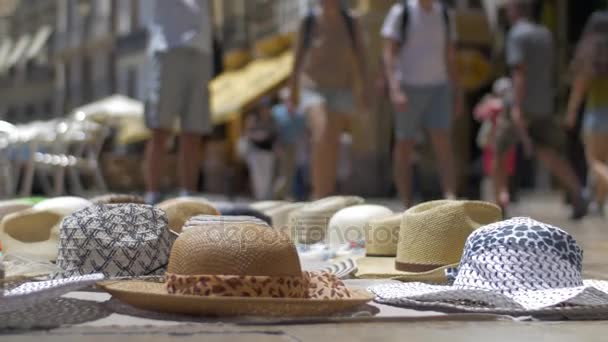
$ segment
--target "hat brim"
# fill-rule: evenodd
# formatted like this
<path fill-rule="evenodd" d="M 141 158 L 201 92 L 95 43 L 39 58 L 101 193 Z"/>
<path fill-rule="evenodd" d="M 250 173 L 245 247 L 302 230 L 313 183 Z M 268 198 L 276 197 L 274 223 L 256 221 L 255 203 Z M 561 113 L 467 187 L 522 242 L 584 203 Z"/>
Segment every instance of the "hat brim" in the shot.
<path fill-rule="evenodd" d="M 565 288 L 514 292 L 509 296 L 496 292 L 483 290 L 460 289 L 450 286 L 431 285 L 422 283 L 410 283 L 386 284 L 370 287 L 369 290 L 376 295 L 375 301 L 384 304 L 420 310 L 428 310 L 448 312 L 475 313 L 495 314 L 517 316 L 530 316 L 547 319 L 608 319 L 608 281 L 592 280 L 586 280 L 583 287 Z"/>
<path fill-rule="evenodd" d="M 306 299 L 284 298 L 238 297 L 212 297 L 168 294 L 164 284 L 160 283 L 140 281 L 120 281 L 118 282 L 105 282 L 97 284 L 118 299 L 139 309 L 168 313 L 194 315 L 217 316 L 250 316 L 254 315 L 267 316 L 312 317 L 335 314 L 352 310 L 373 300 L 373 295 L 365 290 L 350 290 L 353 298 L 339 299 Z"/>
<path fill-rule="evenodd" d="M 395 257 L 370 257 L 366 256 L 356 260 L 358 270 L 355 276 L 361 279 L 391 279 L 406 282 L 418 282 L 440 284 L 445 284 L 448 280 L 446 274 L 447 269 L 458 266 L 456 265 L 458 264 L 448 265 L 424 272 L 409 272 L 399 271 L 395 269 Z"/>

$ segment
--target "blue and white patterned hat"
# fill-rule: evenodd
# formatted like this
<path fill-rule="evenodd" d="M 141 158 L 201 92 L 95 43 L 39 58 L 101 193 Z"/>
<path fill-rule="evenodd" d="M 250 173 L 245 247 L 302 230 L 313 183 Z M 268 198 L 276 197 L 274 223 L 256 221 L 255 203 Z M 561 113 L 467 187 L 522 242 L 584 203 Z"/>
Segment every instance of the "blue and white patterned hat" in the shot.
<path fill-rule="evenodd" d="M 469 236 L 458 268 L 451 271 L 454 283 L 450 286 L 440 286 L 417 283 L 388 284 L 375 286 L 369 288 L 376 296 L 376 301 L 380 303 L 415 308 L 425 308 L 444 311 L 481 312 L 509 314 L 526 314 L 545 313 L 562 310 L 570 311 L 595 309 L 608 318 L 608 281 L 590 280 L 582 280 L 582 264 L 583 252 L 571 235 L 559 228 L 527 218 L 520 217 L 488 225 L 477 230 Z"/>

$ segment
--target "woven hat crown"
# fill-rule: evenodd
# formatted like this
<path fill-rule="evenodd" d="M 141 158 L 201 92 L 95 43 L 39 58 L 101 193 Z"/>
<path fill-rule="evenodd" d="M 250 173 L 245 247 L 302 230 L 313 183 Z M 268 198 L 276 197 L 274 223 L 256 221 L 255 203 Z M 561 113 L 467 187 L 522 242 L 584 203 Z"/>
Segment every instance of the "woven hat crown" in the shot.
<path fill-rule="evenodd" d="M 172 274 L 185 275 L 238 275 L 261 276 L 301 276 L 302 272 L 299 260 L 295 246 L 286 234 L 274 230 L 260 220 L 230 219 L 224 217 L 210 216 L 204 223 L 199 215 L 197 222 L 200 226 L 190 226 L 179 237 L 175 242 L 172 249 L 167 272 Z"/>
<path fill-rule="evenodd" d="M 422 267 L 419 271 L 425 271 L 424 267 L 438 267 L 458 263 L 461 257 L 465 243 L 469 235 L 477 228 L 501 220 L 502 214 L 500 208 L 495 205 L 486 202 L 442 200 L 438 201 L 427 202 L 411 208 L 404 213 L 399 234 L 396 262 L 398 264 L 418 265 Z"/>
<path fill-rule="evenodd" d="M 149 205 L 133 204 L 111 204 L 107 205 L 94 205 L 73 213 L 64 219 L 60 231 L 59 251 L 57 265 L 64 270 L 63 275 L 67 277 L 95 273 L 102 273 L 110 277 L 125 277 L 134 276 L 157 275 L 164 273 L 174 237 L 169 231 L 167 216 L 159 209 Z"/>
<path fill-rule="evenodd" d="M 369 232 L 367 233 L 366 250 L 366 255 L 371 256 L 375 255 L 380 256 L 394 257 L 396 254 L 399 230 L 402 219 L 402 213 L 395 214 L 388 217 L 373 219 L 369 221 Z"/>
<path fill-rule="evenodd" d="M 582 263 L 583 253 L 573 237 L 565 231 L 553 226 L 528 218 L 520 217 L 492 224 L 479 229 L 468 238 L 462 258 L 455 279 L 454 286 L 465 288 L 482 289 L 506 292 L 574 287 L 583 285 L 582 278 Z"/>

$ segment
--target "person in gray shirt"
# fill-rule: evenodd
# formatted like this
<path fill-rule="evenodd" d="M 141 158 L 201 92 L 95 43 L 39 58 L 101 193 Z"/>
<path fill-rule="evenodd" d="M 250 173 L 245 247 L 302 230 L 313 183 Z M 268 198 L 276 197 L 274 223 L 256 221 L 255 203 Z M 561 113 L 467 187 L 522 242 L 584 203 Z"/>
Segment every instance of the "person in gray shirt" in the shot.
<path fill-rule="evenodd" d="M 146 102 L 145 121 L 152 134 L 146 149 L 146 202 L 153 204 L 160 200 L 160 178 L 167 141 L 176 126 L 178 116 L 181 128 L 179 138 L 178 171 L 180 186 L 180 196 L 186 196 L 196 191 L 199 170 L 202 136 L 211 132 L 212 128 L 210 116 L 209 94 L 208 85 L 213 75 L 212 28 L 209 0 L 156 0 L 150 3 L 154 7 L 154 19 L 149 28 L 150 38 L 148 51 L 152 66 L 150 73 L 149 95 Z"/>
<path fill-rule="evenodd" d="M 551 32 L 545 27 L 533 22 L 531 18 L 532 5 L 530 0 L 509 0 L 507 7 L 507 13 L 512 26 L 507 39 L 507 62 L 511 70 L 514 88 L 513 102 L 511 108 L 510 119 L 500 123 L 497 129 L 496 145 L 497 161 L 494 169 L 496 181 L 504 180 L 507 169 L 506 165 L 500 165 L 507 159 L 502 157 L 515 142 L 521 141 L 528 156 L 535 155 L 561 182 L 571 195 L 573 206 L 572 219 L 579 219 L 586 215 L 588 205 L 582 194 L 582 187 L 571 166 L 560 154 L 564 150 L 565 135 L 555 116 L 554 102 L 555 98 L 554 63 L 554 53 L 555 49 Z M 504 199 L 504 203 L 498 203 L 503 207 L 508 203 L 508 199 Z"/>

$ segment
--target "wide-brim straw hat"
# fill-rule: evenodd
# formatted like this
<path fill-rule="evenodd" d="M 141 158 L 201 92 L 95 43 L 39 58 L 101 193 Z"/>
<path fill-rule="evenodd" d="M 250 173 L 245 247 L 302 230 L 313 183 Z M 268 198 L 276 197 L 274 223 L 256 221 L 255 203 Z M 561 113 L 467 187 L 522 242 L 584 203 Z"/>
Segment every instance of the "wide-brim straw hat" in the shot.
<path fill-rule="evenodd" d="M 376 296 L 376 302 L 415 309 L 452 312 L 499 314 L 515 316 L 530 316 L 546 319 L 608 319 L 608 281 L 582 279 L 583 251 L 569 233 L 556 227 L 528 218 L 514 218 L 485 226 L 472 233 L 468 239 L 459 266 L 449 271 L 452 284 L 443 286 L 418 282 L 377 285 L 369 288 Z"/>
<path fill-rule="evenodd" d="M 329 222 L 332 216 L 341 209 L 355 205 L 362 204 L 365 202 L 363 198 L 355 196 L 332 196 L 308 203 L 303 206 L 289 215 L 289 229 L 292 239 L 298 243 L 303 244 L 313 244 L 323 242 L 326 236 Z"/>
<path fill-rule="evenodd" d="M 5 216 L 0 223 L 0 240 L 2 240 L 4 252 L 18 255 L 38 260 L 45 260 L 52 261 L 57 258 L 59 237 L 59 231 L 61 222 L 64 217 L 74 212 L 90 206 L 92 203 L 84 198 L 74 197 L 59 197 L 46 200 L 40 202 L 29 209 L 24 210 Z"/>
<path fill-rule="evenodd" d="M 290 214 L 298 210 L 306 204 L 302 202 L 295 203 L 286 203 L 272 208 L 263 212 L 271 218 L 273 228 L 284 231 L 288 231 L 289 227 L 289 218 Z"/>
<path fill-rule="evenodd" d="M 202 226 L 185 229 L 173 246 L 165 283 L 145 281 L 111 281 L 100 283 L 101 287 L 120 300 L 141 309 L 170 313 L 218 316 L 282 316 L 299 317 L 324 316 L 351 310 L 370 301 L 372 297 L 367 291 L 348 289 L 334 276 L 326 273 L 302 272 L 295 247 L 288 236 L 255 219 L 216 217 L 198 218 Z"/>
<path fill-rule="evenodd" d="M 328 233 L 326 237 L 326 243 L 330 249 L 336 251 L 354 245 L 363 245 L 366 240 L 366 236 L 370 220 L 390 216 L 394 212 L 385 206 L 368 204 L 361 204 L 348 207 L 340 210 L 333 215 L 328 224 Z"/>
<path fill-rule="evenodd" d="M 433 283 L 445 283 L 447 279 L 446 271 L 460 260 L 466 239 L 476 228 L 501 220 L 502 214 L 500 208 L 493 204 L 485 202 L 473 201 L 440 200 L 423 203 L 411 208 L 402 214 L 397 242 L 395 255 L 380 256 L 374 249 L 364 257 L 357 260 L 358 267 L 357 278 L 379 279 L 388 278 L 404 281 L 417 281 Z M 396 217 L 392 217 L 389 222 L 379 222 L 387 227 L 375 226 L 376 230 L 384 229 L 389 233 L 393 231 Z M 379 237 L 380 233 L 376 232 L 369 237 Z M 395 237 L 391 235 L 391 241 L 395 241 Z"/>
<path fill-rule="evenodd" d="M 167 215 L 169 223 L 169 228 L 176 233 L 180 233 L 185 223 L 192 217 L 199 215 L 220 215 L 220 212 L 209 202 L 201 198 L 174 198 L 162 202 L 157 205 L 157 207 L 163 210 Z"/>

